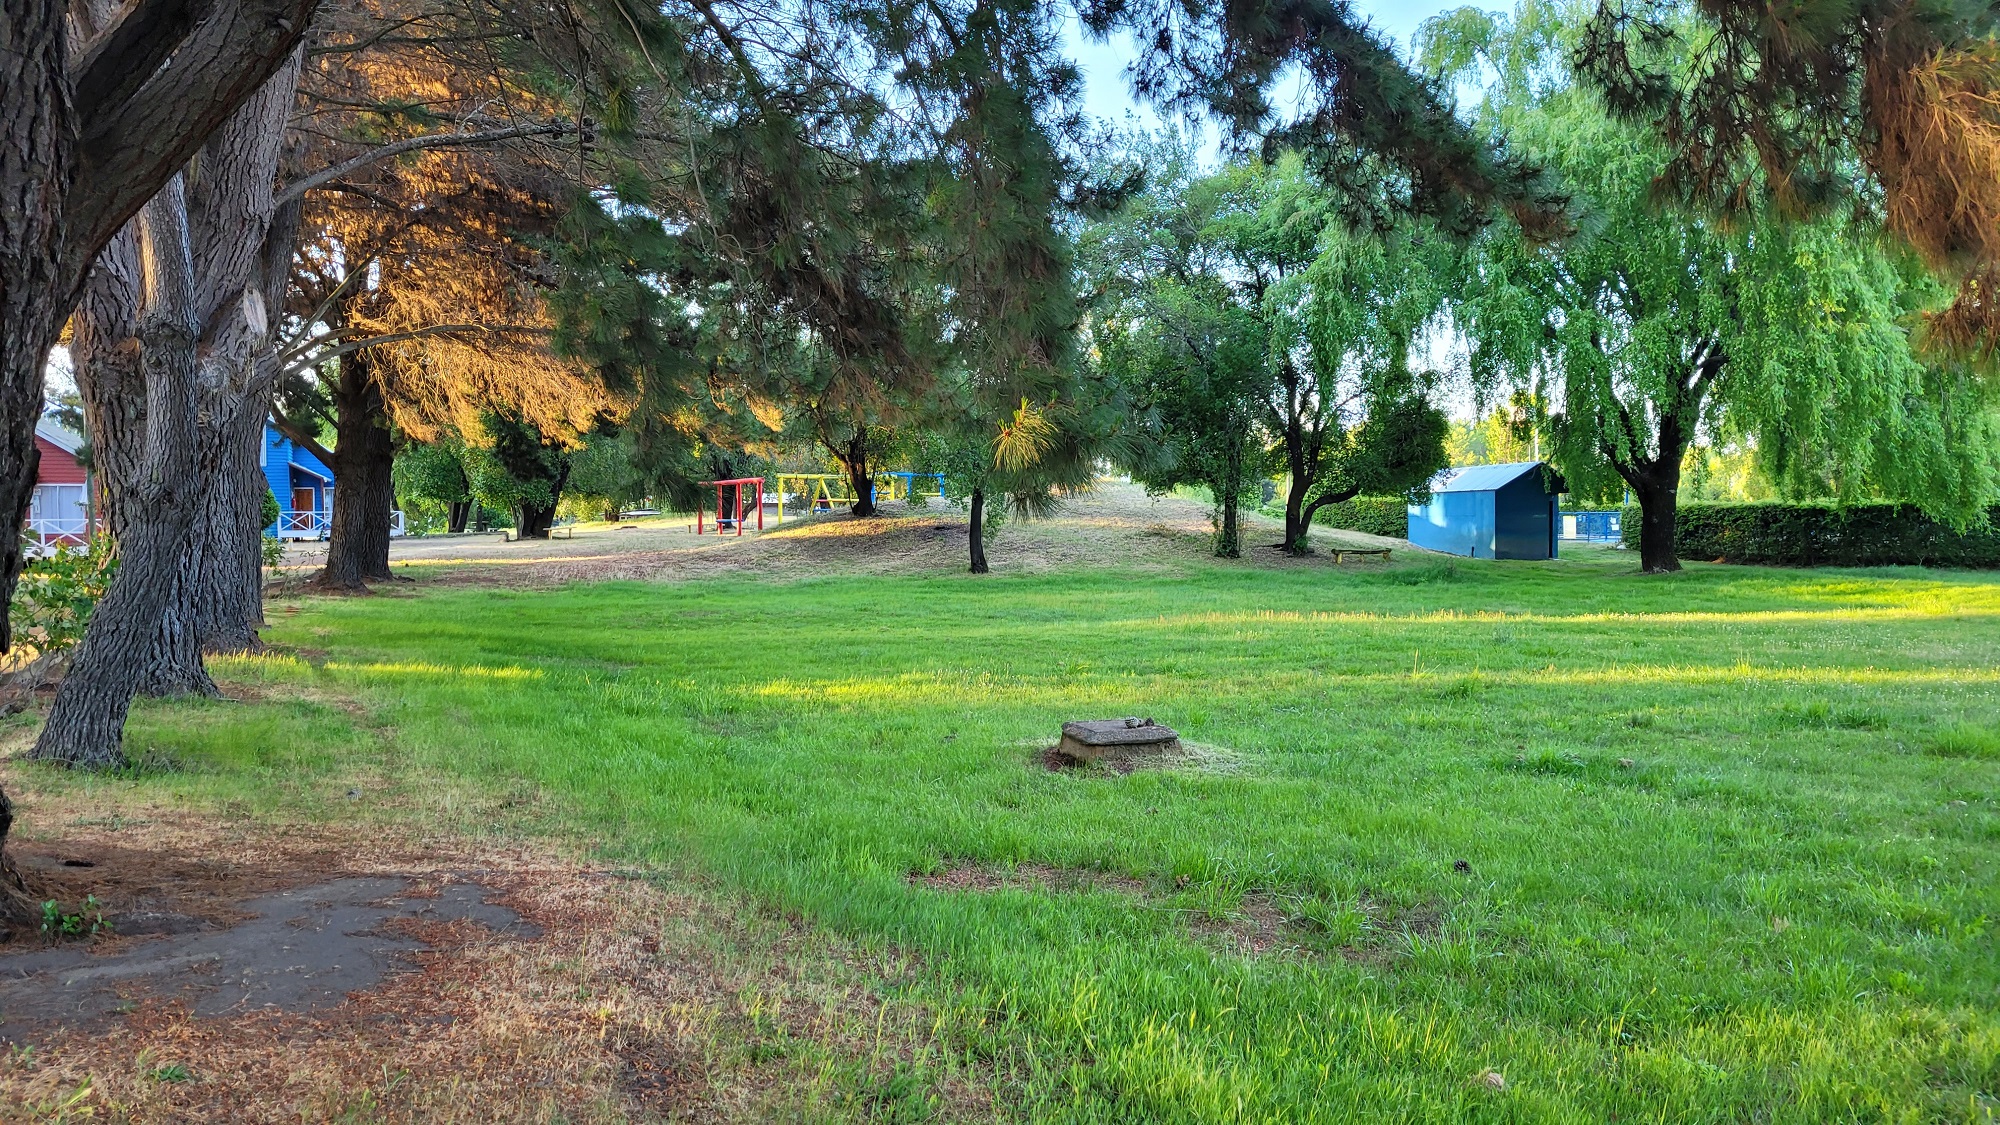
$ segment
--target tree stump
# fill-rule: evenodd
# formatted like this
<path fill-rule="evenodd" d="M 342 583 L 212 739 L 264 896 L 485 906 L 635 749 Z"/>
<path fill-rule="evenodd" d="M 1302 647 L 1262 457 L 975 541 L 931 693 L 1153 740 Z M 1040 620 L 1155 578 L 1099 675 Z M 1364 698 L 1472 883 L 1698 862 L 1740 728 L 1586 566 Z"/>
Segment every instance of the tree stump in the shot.
<path fill-rule="evenodd" d="M 1119 719 L 1065 722 L 1057 752 L 1079 761 L 1097 761 L 1110 757 L 1128 757 L 1173 753 L 1181 749 L 1177 734 L 1172 728 L 1158 724 L 1151 718 L 1126 718 Z"/>

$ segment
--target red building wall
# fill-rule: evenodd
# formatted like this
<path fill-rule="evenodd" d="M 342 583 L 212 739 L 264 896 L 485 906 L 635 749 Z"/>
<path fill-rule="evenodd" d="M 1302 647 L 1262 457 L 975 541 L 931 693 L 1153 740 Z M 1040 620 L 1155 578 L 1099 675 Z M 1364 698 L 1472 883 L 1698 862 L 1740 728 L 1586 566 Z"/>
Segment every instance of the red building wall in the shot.
<path fill-rule="evenodd" d="M 35 441 L 41 456 L 36 479 L 36 484 L 83 484 L 87 482 L 86 472 L 73 456 L 44 438 L 37 436 Z"/>

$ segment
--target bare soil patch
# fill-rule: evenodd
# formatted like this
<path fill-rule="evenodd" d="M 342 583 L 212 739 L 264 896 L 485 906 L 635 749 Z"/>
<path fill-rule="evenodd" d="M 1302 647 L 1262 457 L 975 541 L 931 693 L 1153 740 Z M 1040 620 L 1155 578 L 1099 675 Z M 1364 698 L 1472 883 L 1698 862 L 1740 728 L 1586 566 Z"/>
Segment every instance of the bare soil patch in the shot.
<path fill-rule="evenodd" d="M 1214 773 L 1233 773 L 1242 767 L 1238 753 L 1226 749 L 1181 739 L 1178 746 L 1171 750 L 1110 748 L 1093 760 L 1081 759 L 1063 751 L 1059 745 L 1046 747 L 1036 752 L 1035 760 L 1046 770 L 1085 776 L 1124 776 L 1135 772 L 1155 770 L 1184 770 Z"/>
<path fill-rule="evenodd" d="M 542 587 L 574 581 L 638 580 L 675 581 L 738 575 L 788 580 L 823 575 L 949 574 L 966 570 L 969 530 L 963 513 L 939 502 L 916 508 L 898 502 L 882 504 L 883 516 L 859 521 L 843 512 L 766 523 L 765 530 L 738 535 L 692 535 L 690 519 L 663 516 L 629 524 L 582 526 L 569 538 L 508 542 L 498 533 L 394 541 L 391 563 L 398 574 L 441 583 Z M 1036 573 L 1073 566 L 1112 563 L 1132 569 L 1172 569 L 1209 555 L 1211 531 L 1207 506 L 1176 496 L 1149 497 L 1136 485 L 1106 481 L 1094 492 L 1072 499 L 1053 520 L 1008 521 L 988 551 L 994 572 Z M 1374 560 L 1336 564 L 1326 553 L 1298 559 L 1267 547 L 1282 537 L 1280 522 L 1246 512 L 1244 565 L 1277 568 L 1386 565 Z M 324 559 L 320 544 L 294 544 L 274 588 L 281 595 L 308 593 L 303 584 Z M 1316 527 L 1313 541 L 1323 547 L 1382 548 L 1414 553 L 1407 541 Z M 408 588 L 383 585 L 378 592 L 406 592 Z"/>
<path fill-rule="evenodd" d="M 65 826 L 17 849 L 37 890 L 71 905 L 95 894 L 109 917 L 172 917 L 166 932 L 121 934 L 51 946 L 32 934 L 0 947 L 0 1010 L 12 1045 L 0 1062 L 0 1120 L 79 1118 L 111 1122 L 231 1121 L 508 1122 L 753 1121 L 800 1117 L 815 1098 L 837 1106 L 854 1079 L 928 1055 L 931 1019 L 894 996 L 919 966 L 901 953 L 862 953 L 791 922 L 689 886 L 654 881 L 529 849 L 383 837 L 354 826 L 288 828 L 151 808 L 104 818 L 39 797 L 30 823 Z M 960 1121 L 992 1117 L 991 1078 L 957 1071 L 928 1091 Z"/>

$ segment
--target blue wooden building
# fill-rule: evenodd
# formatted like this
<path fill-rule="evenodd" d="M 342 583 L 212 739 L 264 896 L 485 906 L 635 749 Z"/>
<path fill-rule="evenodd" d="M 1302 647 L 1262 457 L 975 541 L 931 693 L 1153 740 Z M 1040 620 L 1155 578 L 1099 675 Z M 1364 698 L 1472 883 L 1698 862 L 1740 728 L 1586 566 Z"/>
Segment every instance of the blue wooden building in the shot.
<path fill-rule="evenodd" d="M 1408 538 L 1414 545 L 1450 554 L 1481 558 L 1537 560 L 1555 558 L 1561 528 L 1560 495 L 1565 487 L 1561 477 L 1543 461 L 1463 467 L 1447 470 L 1432 480 L 1430 502 L 1408 506 Z"/>
<path fill-rule="evenodd" d="M 298 445 L 267 422 L 262 440 L 263 472 L 280 508 L 279 518 L 265 531 L 267 535 L 283 539 L 322 539 L 330 534 L 334 480 L 332 470 L 310 451 Z"/>

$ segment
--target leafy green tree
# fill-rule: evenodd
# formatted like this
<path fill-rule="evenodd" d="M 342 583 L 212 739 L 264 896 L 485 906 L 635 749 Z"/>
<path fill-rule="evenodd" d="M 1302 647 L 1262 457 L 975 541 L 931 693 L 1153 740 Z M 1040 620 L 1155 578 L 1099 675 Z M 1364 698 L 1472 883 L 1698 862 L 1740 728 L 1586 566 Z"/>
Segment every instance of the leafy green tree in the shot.
<path fill-rule="evenodd" d="M 522 538 L 547 538 L 561 497 L 571 473 L 571 450 L 517 415 L 496 411 L 486 414 L 484 423 L 490 446 L 473 450 L 466 463 L 473 494 L 482 505 L 510 509 L 517 535 Z"/>
<path fill-rule="evenodd" d="M 606 520 L 616 520 L 621 509 L 634 505 L 649 495 L 648 483 L 637 468 L 635 441 L 627 432 L 607 433 L 600 429 L 584 436 L 582 447 L 573 453 L 570 459 L 571 467 L 567 488 L 572 497 L 585 497 Z"/>
<path fill-rule="evenodd" d="M 1103 370 L 1124 384 L 1153 427 L 1147 453 L 1131 466 L 1134 478 L 1156 494 L 1189 484 L 1207 488 L 1214 500 L 1215 555 L 1240 558 L 1239 506 L 1267 461 L 1257 422 L 1269 381 L 1264 334 L 1254 315 L 1234 305 L 1213 279 L 1195 279 L 1191 285 L 1166 280 L 1149 288 L 1143 311 L 1134 308 L 1132 324 L 1115 317 L 1103 320 L 1093 330 Z"/>
<path fill-rule="evenodd" d="M 1539 416 L 1529 395 L 1517 391 L 1508 406 L 1491 409 L 1472 422 L 1453 422 L 1446 443 L 1447 454 L 1453 466 L 1517 463 L 1540 459 L 1538 437 L 1534 432 L 1534 425 Z"/>
<path fill-rule="evenodd" d="M 1657 196 L 1653 180 L 1665 154 L 1649 133 L 1609 118 L 1596 95 L 1561 80 L 1562 27 L 1524 20 L 1486 22 L 1482 39 L 1455 48 L 1458 60 L 1483 61 L 1499 76 L 1481 113 L 1566 178 L 1578 217 L 1578 234 L 1559 244 L 1537 243 L 1504 226 L 1482 238 L 1480 268 L 1457 313 L 1473 341 L 1474 376 L 1488 386 L 1503 380 L 1530 391 L 1548 412 L 1542 423 L 1553 459 L 1571 481 L 1601 493 L 1612 475 L 1629 486 L 1641 508 L 1640 563 L 1649 573 L 1676 570 L 1675 512 L 1687 450 L 1703 435 L 1753 440 L 1769 476 L 1792 494 L 1829 493 L 1844 500 L 1884 495 L 1920 501 L 1933 511 L 1969 520 L 1991 493 L 1995 466 L 1992 417 L 1973 381 L 1925 363 L 1913 349 L 1908 321 L 1939 291 L 1861 227 L 1834 218 L 1798 223 L 1761 210 L 1727 223 Z"/>
<path fill-rule="evenodd" d="M 1130 465 L 1134 478 L 1157 494 L 1188 484 L 1207 488 L 1213 498 L 1214 552 L 1219 557 L 1240 558 L 1239 503 L 1268 461 L 1259 424 L 1270 380 L 1268 332 L 1261 313 L 1231 281 L 1210 237 L 1217 192 L 1198 189 L 1191 156 L 1177 144 L 1156 145 L 1146 155 L 1152 171 L 1150 186 L 1118 212 L 1087 227 L 1082 239 L 1084 267 L 1100 297 L 1089 330 L 1097 365 L 1107 377 L 1125 386 L 1146 435 Z"/>
<path fill-rule="evenodd" d="M 463 441 L 455 435 L 447 435 L 434 442 L 407 444 L 397 455 L 391 472 L 396 492 L 405 508 L 414 512 L 429 508 L 435 513 L 442 511 L 444 530 L 459 534 L 467 529 L 473 506 L 472 484 L 466 470 L 467 450 Z"/>
<path fill-rule="evenodd" d="M 1435 318 L 1458 263 L 1454 243 L 1405 218 L 1382 228 L 1353 229 L 1339 198 L 1307 175 L 1301 159 L 1236 163 L 1209 177 L 1188 178 L 1170 156 L 1159 183 L 1107 229 L 1096 252 L 1107 291 L 1124 304 L 1117 322 L 1126 335 L 1150 340 L 1136 352 L 1120 344 L 1103 353 L 1144 378 L 1156 405 L 1171 406 L 1183 443 L 1194 440 L 1223 467 L 1244 424 L 1237 405 L 1245 401 L 1272 459 L 1287 472 L 1284 550 L 1305 554 L 1314 513 L 1363 493 L 1398 494 L 1418 489 L 1443 465 L 1444 417 L 1428 403 L 1425 382 L 1409 370 L 1411 343 Z M 1219 503 L 1232 504 L 1239 492 L 1216 490 Z M 1232 520 L 1224 512 L 1222 545 L 1229 545 Z M 1178 373 L 1160 365 L 1171 357 Z"/>

